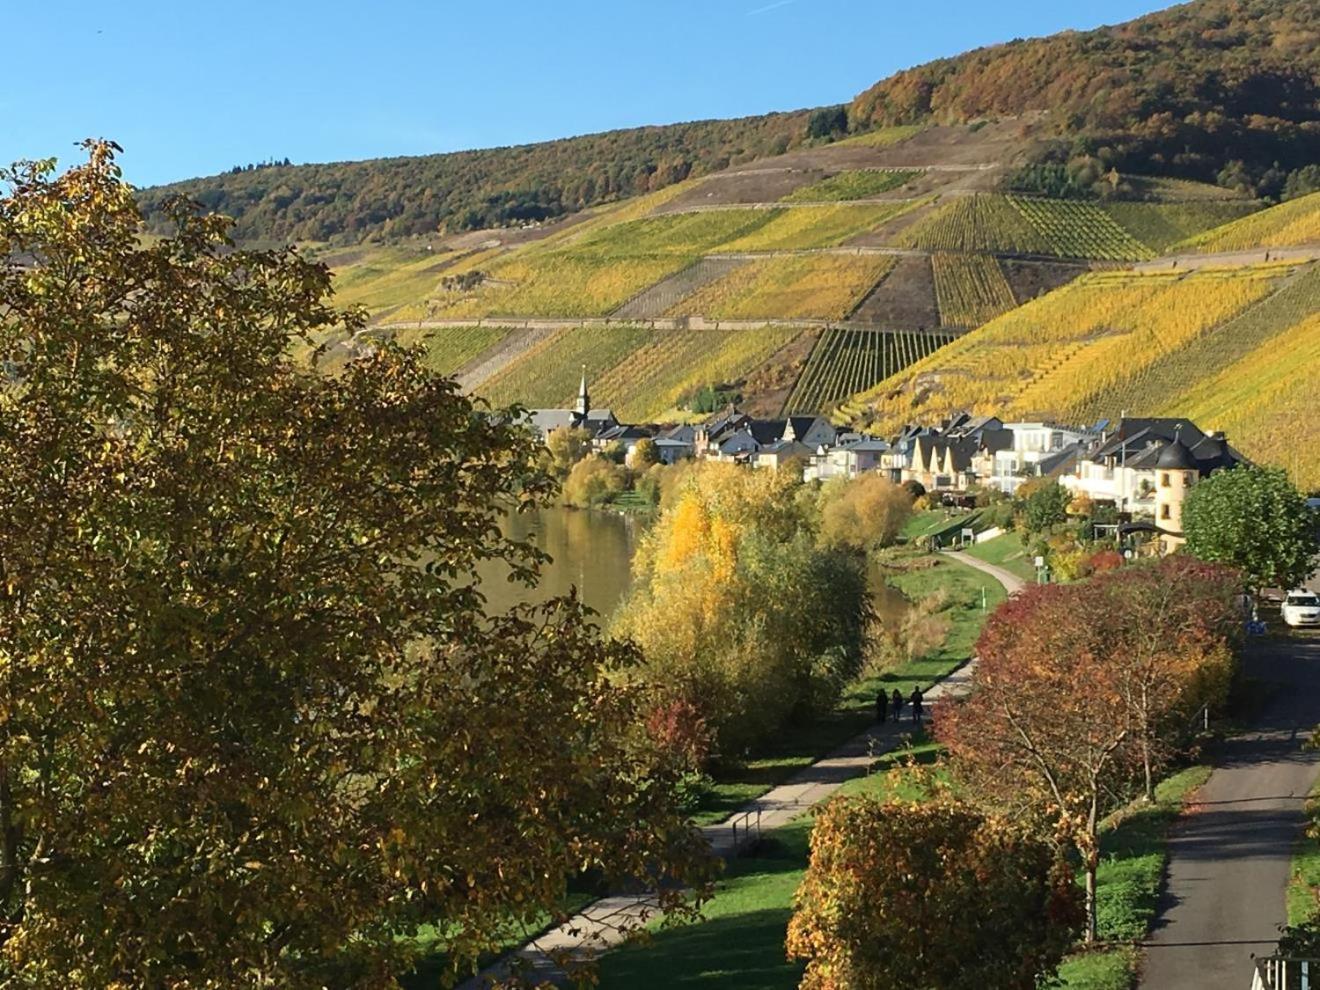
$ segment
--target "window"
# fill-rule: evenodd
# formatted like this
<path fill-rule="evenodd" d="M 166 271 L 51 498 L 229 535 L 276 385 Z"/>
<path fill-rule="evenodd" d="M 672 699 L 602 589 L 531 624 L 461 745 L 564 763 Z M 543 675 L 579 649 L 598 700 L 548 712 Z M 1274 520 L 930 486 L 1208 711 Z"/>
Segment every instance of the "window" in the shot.
<path fill-rule="evenodd" d="M 1161 474 L 1161 487 L 1167 488 L 1171 486 L 1171 477 L 1169 473 L 1166 472 Z"/>
<path fill-rule="evenodd" d="M 1171 519 L 1171 510 L 1169 504 L 1163 504 L 1161 507 L 1161 520 L 1167 520 Z"/>
<path fill-rule="evenodd" d="M 1195 482 L 1195 474 L 1188 472 L 1184 474 L 1183 482 L 1185 487 L 1191 487 Z"/>

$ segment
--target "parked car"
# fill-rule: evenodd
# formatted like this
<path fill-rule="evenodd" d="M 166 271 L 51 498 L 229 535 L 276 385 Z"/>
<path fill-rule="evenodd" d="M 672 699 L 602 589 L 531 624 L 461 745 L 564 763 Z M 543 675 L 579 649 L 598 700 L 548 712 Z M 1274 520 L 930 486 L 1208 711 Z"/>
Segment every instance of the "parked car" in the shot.
<path fill-rule="evenodd" d="M 1291 627 L 1320 626 L 1320 596 L 1308 591 L 1294 591 L 1288 593 L 1281 608 L 1283 621 Z"/>

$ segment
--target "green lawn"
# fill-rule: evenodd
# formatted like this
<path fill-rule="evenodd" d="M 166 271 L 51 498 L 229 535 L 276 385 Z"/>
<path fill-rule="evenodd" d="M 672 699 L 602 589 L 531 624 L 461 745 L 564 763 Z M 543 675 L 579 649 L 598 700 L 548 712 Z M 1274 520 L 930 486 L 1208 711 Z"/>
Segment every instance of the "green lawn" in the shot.
<path fill-rule="evenodd" d="M 807 816 L 767 834 L 755 853 L 732 861 L 705 910 L 706 921 L 698 924 L 655 931 L 650 942 L 626 947 L 605 955 L 600 964 L 600 986 L 609 990 L 648 990 L 652 988 L 756 988 L 760 990 L 792 990 L 798 986 L 803 966 L 785 959 L 784 940 L 794 894 L 801 881 L 807 861 L 811 818 Z M 933 744 L 923 740 L 905 753 L 882 756 L 873 775 L 849 781 L 840 792 L 883 797 L 893 792 L 888 770 L 911 755 L 923 763 L 932 761 L 937 752 Z M 911 797 L 916 794 L 900 784 L 899 794 Z"/>
<path fill-rule="evenodd" d="M 1023 580 L 1034 582 L 1037 576 L 1033 561 L 1029 558 L 1018 534 L 1010 532 L 981 543 L 969 547 L 963 552 L 985 562 L 1002 567 Z"/>
<path fill-rule="evenodd" d="M 889 582 L 915 601 L 941 588 L 949 594 L 943 613 L 951 625 L 943 646 L 935 653 L 878 675 L 864 678 L 847 690 L 836 709 L 811 723 L 790 728 L 748 760 L 719 770 L 695 815 L 699 825 L 721 821 L 740 806 L 757 797 L 864 731 L 874 720 L 874 699 L 882 687 L 888 692 L 898 689 L 905 697 L 918 685 L 925 689 L 969 658 L 986 614 L 1005 598 L 1002 586 L 968 566 L 943 558 L 934 558 L 933 566 L 894 575 Z"/>
<path fill-rule="evenodd" d="M 805 817 L 771 833 L 754 854 L 733 861 L 706 910 L 707 922 L 664 930 L 657 927 L 650 942 L 610 952 L 601 961 L 600 986 L 606 989 L 684 987 L 718 990 L 788 990 L 797 986 L 802 967 L 785 959 L 784 940 L 794 893 L 803 876 L 809 853 L 810 817 Z M 1069 990 L 1130 990 L 1140 955 L 1132 943 L 1145 935 L 1156 908 L 1163 867 L 1167 831 L 1188 795 L 1205 781 L 1211 769 L 1195 765 L 1170 776 L 1157 787 L 1157 801 L 1149 806 L 1135 805 L 1110 817 L 1101 839 L 1102 858 L 1098 879 L 1101 936 L 1107 944 L 1072 955 L 1060 969 L 1061 985 Z M 908 753 L 882 756 L 873 775 L 848 782 L 840 793 L 885 796 L 893 779 L 883 771 L 908 758 Z M 909 752 L 921 762 L 930 762 L 939 754 L 936 745 L 923 739 Z"/>
<path fill-rule="evenodd" d="M 978 513 L 952 509 L 937 508 L 915 512 L 901 531 L 901 537 L 910 542 L 925 537 L 940 535 L 957 530 L 973 522 Z"/>

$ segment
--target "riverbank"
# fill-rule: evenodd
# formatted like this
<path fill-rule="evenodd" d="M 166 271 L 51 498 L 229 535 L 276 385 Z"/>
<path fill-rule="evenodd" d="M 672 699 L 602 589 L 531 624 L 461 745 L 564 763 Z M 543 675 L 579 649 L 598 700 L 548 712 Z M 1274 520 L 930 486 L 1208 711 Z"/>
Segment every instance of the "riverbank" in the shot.
<path fill-rule="evenodd" d="M 942 644 L 928 655 L 861 679 L 846 690 L 835 709 L 805 725 L 793 726 L 751 758 L 720 769 L 695 810 L 697 825 L 719 822 L 739 806 L 758 797 L 862 732 L 875 721 L 875 698 L 880 690 L 890 693 L 897 689 L 905 699 L 916 686 L 925 690 L 969 660 L 984 617 L 1007 597 L 1003 587 L 965 564 L 946 558 L 930 557 L 930 566 L 919 569 L 889 571 L 888 581 L 911 601 L 917 602 L 940 590 L 947 596 L 937 615 L 947 620 L 948 628 Z"/>

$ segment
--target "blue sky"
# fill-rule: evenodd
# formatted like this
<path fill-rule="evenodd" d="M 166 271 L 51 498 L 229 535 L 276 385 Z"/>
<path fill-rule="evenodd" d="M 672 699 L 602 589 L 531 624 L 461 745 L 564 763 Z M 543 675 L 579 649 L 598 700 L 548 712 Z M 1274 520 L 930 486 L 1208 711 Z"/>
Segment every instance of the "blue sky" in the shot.
<path fill-rule="evenodd" d="M 0 162 L 55 155 L 67 160 L 82 136 L 105 136 L 123 145 L 126 177 L 143 185 L 221 171 L 237 164 L 285 155 L 296 162 L 344 160 L 513 144 L 634 125 L 742 115 L 842 102 L 897 69 L 993 42 L 1121 21 L 1169 5 L 1167 0 L 1013 0 L 1006 4 L 974 0 L 673 0 L 593 2 L 586 0 L 318 0 L 125 0 L 118 2 L 7 3 L 0 19 L 6 37 L 7 85 L 0 90 Z"/>

